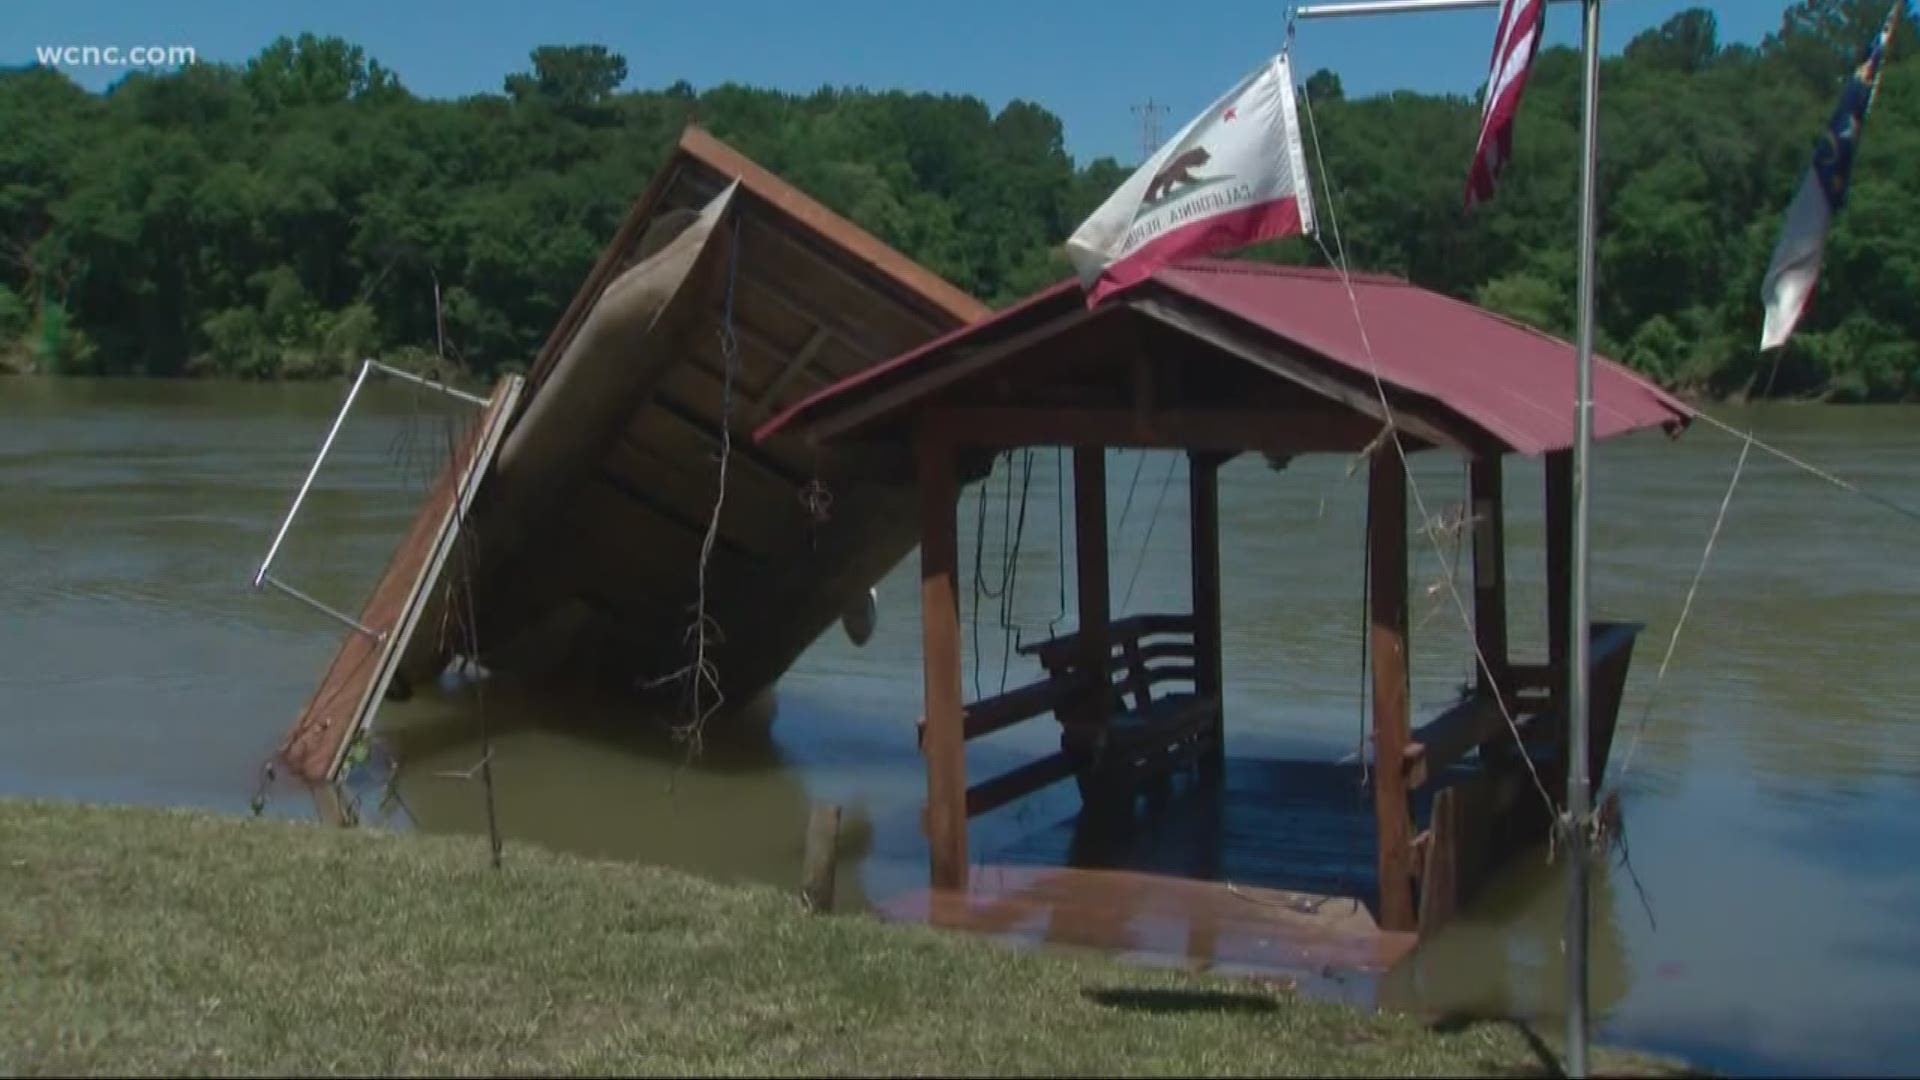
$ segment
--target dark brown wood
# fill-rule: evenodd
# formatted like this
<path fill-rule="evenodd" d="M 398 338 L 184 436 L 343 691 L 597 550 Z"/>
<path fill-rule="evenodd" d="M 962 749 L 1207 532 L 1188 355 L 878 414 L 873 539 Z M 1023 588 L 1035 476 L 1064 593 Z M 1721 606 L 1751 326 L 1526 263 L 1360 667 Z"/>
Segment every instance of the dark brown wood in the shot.
<path fill-rule="evenodd" d="M 1074 701 L 1094 684 L 1081 677 L 1063 674 L 1049 677 L 1041 681 L 972 703 L 965 708 L 964 737 L 970 741 L 993 733 L 1018 723 L 1049 714 Z"/>
<path fill-rule="evenodd" d="M 966 790 L 957 576 L 956 485 L 952 445 L 924 433 L 916 445 L 921 506 L 921 600 L 923 629 L 924 699 L 924 736 L 921 744 L 928 771 L 928 834 L 933 888 L 964 889 L 967 883 Z"/>
<path fill-rule="evenodd" d="M 1276 346 L 1270 336 L 1202 305 L 1186 303 L 1171 297 L 1155 295 L 1135 297 L 1128 306 L 1331 399 L 1375 421 L 1375 434 L 1388 418 L 1375 386 L 1328 372 L 1326 365 Z M 1402 402 L 1394 406 L 1391 419 L 1403 432 L 1427 444 L 1474 452 L 1494 449 L 1497 444 L 1486 435 L 1457 420 L 1424 415 Z"/>
<path fill-rule="evenodd" d="M 1491 868 L 1493 826 L 1492 781 L 1483 773 L 1435 793 L 1428 830 L 1422 834 L 1419 931 L 1424 938 L 1451 922 L 1479 891 Z"/>
<path fill-rule="evenodd" d="M 1487 668 L 1476 666 L 1477 680 L 1482 694 L 1507 693 L 1508 685 L 1509 646 L 1507 629 L 1503 471 L 1501 457 L 1493 456 L 1473 458 L 1469 463 L 1470 512 L 1473 523 L 1474 585 L 1474 640 Z"/>
<path fill-rule="evenodd" d="M 1081 306 L 1054 320 L 1015 334 L 994 345 L 989 345 L 944 364 L 929 368 L 840 411 L 829 414 L 804 429 L 808 441 L 823 442 L 859 426 L 862 422 L 989 367 L 1003 359 L 1108 313 L 1108 309 L 1088 309 Z M 962 432 L 966 429 L 947 423 L 947 430 Z"/>
<path fill-rule="evenodd" d="M 371 721 L 396 671 L 403 665 L 436 672 L 453 650 L 467 643 L 448 640 L 433 613 L 447 611 L 451 582 L 472 570 L 467 557 L 472 548 L 458 542 L 481 478 L 492 463 L 508 421 L 522 394 L 523 381 L 510 377 L 497 385 L 484 411 L 456 445 L 357 618 L 360 624 L 380 635 L 377 639 L 353 630 L 346 632 L 328 669 L 283 742 L 278 755 L 294 775 L 313 784 L 337 779 L 349 742 Z M 411 641 L 416 628 L 423 637 Z"/>
<path fill-rule="evenodd" d="M 831 338 L 829 331 L 817 325 L 798 351 L 792 354 L 779 371 L 760 393 L 756 401 L 758 416 L 763 419 L 780 406 L 779 396 L 807 367 L 819 351 Z"/>
<path fill-rule="evenodd" d="M 1417 791 L 1476 746 L 1511 741 L 1499 702 L 1490 695 L 1476 695 L 1451 707 L 1413 733 L 1404 755 L 1407 787 Z"/>
<path fill-rule="evenodd" d="M 1563 708 L 1566 689 L 1570 629 L 1572 509 L 1572 456 L 1570 450 L 1545 454 L 1545 537 L 1548 620 L 1548 663 L 1551 679 L 1550 691 L 1556 709 Z"/>
<path fill-rule="evenodd" d="M 842 809 L 837 805 L 823 804 L 812 807 L 803 851 L 802 898 L 808 910 L 816 912 L 831 911 L 834 900 L 838 842 Z"/>
<path fill-rule="evenodd" d="M 1112 620 L 1109 624 L 1109 641 L 1130 637 L 1148 637 L 1160 635 L 1171 635 L 1191 637 L 1196 633 L 1192 616 L 1160 613 L 1143 613 Z M 1048 668 L 1072 666 L 1072 661 L 1083 652 L 1082 636 L 1077 631 L 1051 638 L 1022 644 L 1017 650 L 1021 655 L 1037 657 Z"/>
<path fill-rule="evenodd" d="M 1191 589 L 1197 694 L 1218 699 L 1223 697 L 1222 617 L 1219 534 L 1218 456 L 1206 454 L 1189 454 L 1190 542 Z M 1202 763 L 1209 772 L 1218 774 L 1224 762 L 1224 708 L 1217 715 L 1217 726 Z"/>
<path fill-rule="evenodd" d="M 1105 670 L 1110 652 L 1110 614 L 1105 451 L 1100 445 L 1074 447 L 1075 536 L 1081 666 L 1090 671 Z M 1098 723 L 1105 719 L 1110 702 L 1105 694 L 1090 697 L 1090 719 Z"/>
<path fill-rule="evenodd" d="M 976 785 L 965 792 L 965 814 L 970 817 L 987 813 L 1027 795 L 1073 776 L 1076 769 L 1075 763 L 1064 752 L 1055 752 Z"/>
<path fill-rule="evenodd" d="M 1380 433 L 1379 423 L 1331 405 L 1323 409 L 1256 410 L 1160 410 L 1145 415 L 1129 409 L 1080 406 L 1047 408 L 1012 406 L 957 407 L 929 410 L 965 444 L 990 448 L 1095 445 L 1117 448 L 1181 450 L 1213 453 L 1249 451 L 1295 454 L 1318 452 L 1356 452 L 1368 446 Z"/>
<path fill-rule="evenodd" d="M 737 179 L 745 189 L 831 245 L 845 249 L 862 269 L 875 273 L 896 291 L 914 297 L 916 310 L 961 325 L 990 315 L 991 309 L 815 201 L 699 127 L 690 125 L 683 133 L 678 147 L 681 154 L 728 180 Z"/>
<path fill-rule="evenodd" d="M 1388 930 L 1415 930 L 1411 823 L 1405 769 L 1401 766 L 1409 740 L 1408 587 L 1406 477 L 1404 458 L 1389 444 L 1372 455 L 1370 468 L 1368 530 L 1369 560 L 1370 653 L 1373 694 L 1373 722 L 1376 767 L 1373 771 L 1377 820 L 1380 924 Z"/>

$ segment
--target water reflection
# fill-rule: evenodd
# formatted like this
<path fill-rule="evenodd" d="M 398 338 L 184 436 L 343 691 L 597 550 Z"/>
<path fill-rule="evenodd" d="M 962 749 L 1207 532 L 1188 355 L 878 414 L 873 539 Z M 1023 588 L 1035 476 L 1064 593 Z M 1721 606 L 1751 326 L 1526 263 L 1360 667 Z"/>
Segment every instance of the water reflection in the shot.
<path fill-rule="evenodd" d="M 1756 454 L 1749 462 L 1669 674 L 1653 697 L 1655 673 L 1740 447 L 1704 429 L 1675 444 L 1644 438 L 1601 446 L 1594 492 L 1594 614 L 1648 623 L 1629 679 L 1619 751 L 1652 700 L 1651 719 L 1622 789 L 1634 855 L 1654 916 L 1617 868 L 1595 888 L 1595 1014 L 1604 1038 L 1695 1055 L 1730 1071 L 1893 1071 L 1920 1058 L 1919 864 L 1920 670 L 1912 655 L 1920 582 L 1913 524 Z M 245 587 L 343 392 L 340 386 L 0 380 L 0 793 L 246 810 L 257 774 L 337 645 L 338 629 L 316 614 Z M 917 819 L 923 780 L 911 726 L 919 708 L 918 583 L 912 558 L 880 584 L 877 631 L 864 649 L 829 631 L 782 684 L 763 740 L 730 747 L 716 741 L 701 764 L 676 771 L 681 749 L 623 709 L 488 695 L 487 716 L 497 726 L 502 825 L 510 835 L 596 856 L 648 859 L 793 889 L 809 803 L 845 805 L 850 862 L 840 892 L 851 904 L 897 894 L 925 872 Z M 1233 755 L 1340 758 L 1360 737 L 1362 487 L 1337 459 L 1299 459 L 1281 474 L 1243 458 L 1222 471 L 1228 738 Z M 403 452 L 420 403 L 371 386 L 283 557 L 287 578 L 342 609 L 356 608 L 410 517 L 420 479 Z M 1560 1000 L 1558 867 L 1519 870 L 1426 951 L 1402 992 L 1423 1010 L 1554 1012 Z M 1006 625 L 1028 641 L 1071 626 L 1072 584 L 1057 555 L 1071 546 L 1068 477 L 1038 456 L 1011 604 L 981 603 L 963 586 L 967 690 L 998 688 Z M 1123 611 L 1186 610 L 1185 470 L 1127 454 L 1110 464 L 1114 594 Z M 1779 408 L 1719 413 L 1898 502 L 1920 505 L 1920 431 L 1909 408 Z M 428 829 L 479 836 L 485 828 L 478 790 L 437 776 L 477 760 L 465 698 L 425 693 L 381 716 L 402 766 L 400 791 Z M 1447 552 L 1417 536 L 1414 703 L 1429 712 L 1467 675 L 1465 634 L 1435 585 Z M 1539 659 L 1545 619 L 1537 462 L 1510 462 L 1512 633 L 1523 659 Z M 961 503 L 963 565 L 983 536 L 985 576 L 997 585 L 1020 496 L 1003 468 Z M 1071 790 L 1020 803 L 974 823 L 980 847 L 1052 824 L 1075 808 Z M 968 747 L 972 776 L 1029 760 L 1058 736 L 1035 726 Z M 1459 463 L 1432 457 L 1413 469 L 1429 512 L 1442 513 L 1465 490 Z M 310 813 L 304 799 L 286 799 L 273 812 Z"/>
<path fill-rule="evenodd" d="M 677 716 L 638 713 L 631 704 L 496 683 L 437 688 L 383 711 L 380 736 L 400 801 L 415 826 L 434 832 L 487 835 L 484 792 L 476 770 L 483 750 L 474 733 L 476 718 L 484 709 L 492 749 L 495 806 L 502 833 L 511 840 L 590 857 L 667 866 L 725 881 L 753 883 L 791 891 L 800 883 L 805 824 L 812 804 L 802 773 L 769 735 L 774 704 L 769 699 L 715 718 L 693 758 L 690 745 L 673 731 Z M 865 908 L 861 869 L 873 841 L 867 809 L 853 805 L 842 812 L 836 908 Z"/>

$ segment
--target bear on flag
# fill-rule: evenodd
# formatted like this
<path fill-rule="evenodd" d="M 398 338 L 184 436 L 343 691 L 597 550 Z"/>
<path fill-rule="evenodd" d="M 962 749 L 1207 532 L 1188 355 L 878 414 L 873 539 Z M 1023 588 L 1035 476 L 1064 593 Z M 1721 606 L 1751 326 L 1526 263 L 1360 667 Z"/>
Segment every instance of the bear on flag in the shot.
<path fill-rule="evenodd" d="M 1092 306 L 1113 292 L 1149 277 L 1156 269 L 1182 259 L 1212 254 L 1275 238 L 1314 231 L 1313 210 L 1288 58 L 1281 53 L 1242 80 L 1152 155 L 1067 241 L 1067 251 Z"/>

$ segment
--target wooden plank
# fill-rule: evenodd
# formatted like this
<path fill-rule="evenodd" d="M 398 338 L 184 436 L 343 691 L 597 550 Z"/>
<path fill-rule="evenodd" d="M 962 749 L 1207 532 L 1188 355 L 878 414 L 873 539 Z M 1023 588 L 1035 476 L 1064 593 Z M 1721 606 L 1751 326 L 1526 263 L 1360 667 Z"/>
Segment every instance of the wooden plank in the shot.
<path fill-rule="evenodd" d="M 717 175 L 740 180 L 741 186 L 797 225 L 834 248 L 844 251 L 858 267 L 879 276 L 905 299 L 911 299 L 913 309 L 933 316 L 935 321 L 957 326 L 984 318 L 991 309 L 809 197 L 697 126 L 689 126 L 682 135 L 679 148 L 685 155 L 708 166 Z"/>
<path fill-rule="evenodd" d="M 1023 721 L 1047 715 L 1086 691 L 1088 685 L 1084 679 L 1067 676 L 1056 676 L 978 701 L 965 707 L 964 738 L 969 741 L 988 735 Z"/>
<path fill-rule="evenodd" d="M 951 358 L 936 366 L 923 366 L 886 389 L 876 392 L 841 411 L 830 414 L 804 428 L 809 441 L 826 441 L 906 402 L 922 398 L 991 366 L 1002 359 L 1032 347 L 1108 313 L 1110 309 L 1093 309 L 1077 306 L 1061 315 L 997 342 Z M 948 428 L 958 436 L 962 430 Z"/>
<path fill-rule="evenodd" d="M 1571 573 L 1572 505 L 1572 451 L 1556 451 L 1545 454 L 1545 540 L 1548 613 L 1548 664 L 1553 705 L 1555 711 L 1562 711 L 1565 705 L 1569 654 Z"/>
<path fill-rule="evenodd" d="M 987 448 L 1099 445 L 1104 447 L 1219 452 L 1257 451 L 1284 454 L 1323 452 L 1356 452 L 1373 443 L 1381 426 L 1365 417 L 1331 408 L 1276 411 L 1172 409 L 1143 414 L 1130 409 L 1087 407 L 959 406 L 931 411 L 966 445 Z"/>
<path fill-rule="evenodd" d="M 650 446 L 638 445 L 624 436 L 609 452 L 601 468 L 621 490 L 642 490 L 677 516 L 698 521 L 711 517 L 719 479 L 717 462 L 708 462 L 704 474 L 691 471 L 689 459 L 669 456 Z M 793 531 L 804 524 L 802 509 L 790 495 L 774 500 L 743 497 L 741 491 L 731 490 L 721 509 L 720 538 L 730 545 L 759 557 L 768 557 L 791 547 Z M 727 478 L 730 489 L 735 479 L 731 466 Z"/>
<path fill-rule="evenodd" d="M 1220 460 L 1216 455 L 1189 454 L 1190 557 L 1195 689 L 1199 695 L 1218 699 L 1223 696 L 1222 604 L 1218 518 L 1219 512 L 1218 475 Z M 1201 765 L 1210 775 L 1220 775 L 1224 765 L 1224 708 L 1217 712 L 1215 734 Z"/>
<path fill-rule="evenodd" d="M 1081 666 L 1090 671 L 1102 670 L 1110 660 L 1109 557 L 1107 527 L 1106 462 L 1104 448 L 1097 446 L 1075 446 L 1073 453 L 1075 512 L 1076 570 Z M 1104 722 L 1110 703 L 1105 694 L 1090 695 L 1088 720 Z"/>
<path fill-rule="evenodd" d="M 965 796 L 965 812 L 968 817 L 979 816 L 1053 784 L 1072 777 L 1076 771 L 1076 765 L 1065 752 L 1057 752 L 1020 766 L 968 789 Z"/>
<path fill-rule="evenodd" d="M 1406 475 L 1403 457 L 1390 446 L 1384 446 L 1371 457 L 1368 499 L 1369 593 L 1374 742 L 1377 767 L 1373 770 L 1378 838 L 1380 924 L 1391 931 L 1416 929 L 1412 890 L 1411 825 L 1405 770 L 1390 765 L 1403 760 L 1409 737 L 1409 686 Z"/>
<path fill-rule="evenodd" d="M 1419 930 L 1423 939 L 1451 922 L 1476 897 L 1495 868 L 1494 848 L 1496 819 L 1493 780 L 1482 772 L 1437 792 L 1432 803 L 1429 828 L 1423 833 Z"/>
<path fill-rule="evenodd" d="M 1145 637 L 1157 635 L 1185 635 L 1191 637 L 1195 632 L 1194 620 L 1190 615 L 1154 613 L 1142 613 L 1114 620 L 1109 623 L 1108 635 L 1110 640 L 1132 637 Z M 1081 633 L 1076 631 L 1039 641 L 1024 643 L 1017 650 L 1021 655 L 1038 657 L 1045 665 L 1064 655 L 1079 654 L 1082 649 Z"/>
<path fill-rule="evenodd" d="M 842 812 L 839 806 L 830 804 L 814 805 L 810 814 L 803 855 L 802 899 L 809 911 L 819 912 L 831 911 L 834 899 L 837 855 Z"/>
<path fill-rule="evenodd" d="M 960 634 L 957 592 L 957 494 L 952 446 L 923 432 L 916 445 L 921 506 L 921 596 L 923 640 L 925 736 L 922 745 L 928 768 L 928 825 L 932 886 L 937 889 L 965 889 L 967 882 L 967 809 L 961 679 Z"/>
<path fill-rule="evenodd" d="M 444 606 L 446 592 L 441 583 L 452 560 L 454 573 L 466 569 L 455 548 L 481 478 L 491 463 L 523 388 L 522 379 L 510 377 L 497 386 L 486 408 L 465 439 L 458 444 L 359 615 L 359 622 L 381 636 L 377 639 L 349 630 L 321 681 L 280 747 L 280 756 L 294 774 L 307 782 L 322 783 L 337 779 L 350 741 L 371 722 L 426 608 Z M 438 654 L 443 644 L 435 642 L 431 651 Z"/>
<path fill-rule="evenodd" d="M 1492 742 L 1509 746 L 1511 739 L 1499 701 L 1491 695 L 1476 695 L 1447 709 L 1413 734 L 1403 756 L 1408 788 L 1415 791 L 1430 782 L 1474 747 Z"/>
<path fill-rule="evenodd" d="M 1476 647 L 1492 677 L 1476 663 L 1477 680 L 1482 694 L 1507 693 L 1510 685 L 1508 679 L 1509 649 L 1507 628 L 1503 470 L 1500 456 L 1473 457 L 1469 465 L 1470 500 L 1473 529 L 1474 579 L 1474 628 Z"/>
<path fill-rule="evenodd" d="M 756 415 L 761 419 L 767 418 L 780 404 L 780 396 L 808 367 L 822 348 L 831 340 L 831 334 L 824 328 L 816 325 L 803 345 L 787 359 L 784 366 L 758 395 L 755 404 Z"/>

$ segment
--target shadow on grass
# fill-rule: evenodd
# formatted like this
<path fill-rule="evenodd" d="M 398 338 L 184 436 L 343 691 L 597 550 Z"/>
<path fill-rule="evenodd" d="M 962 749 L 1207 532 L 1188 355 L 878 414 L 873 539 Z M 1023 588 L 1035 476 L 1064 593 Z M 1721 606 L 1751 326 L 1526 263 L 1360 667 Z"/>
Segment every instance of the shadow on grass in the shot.
<path fill-rule="evenodd" d="M 1273 1012 L 1277 1006 L 1271 998 L 1253 993 L 1210 990 L 1136 989 L 1083 989 L 1083 996 L 1097 1004 L 1113 1008 L 1166 1014 L 1189 1013 L 1227 1013 L 1244 1014 Z"/>

